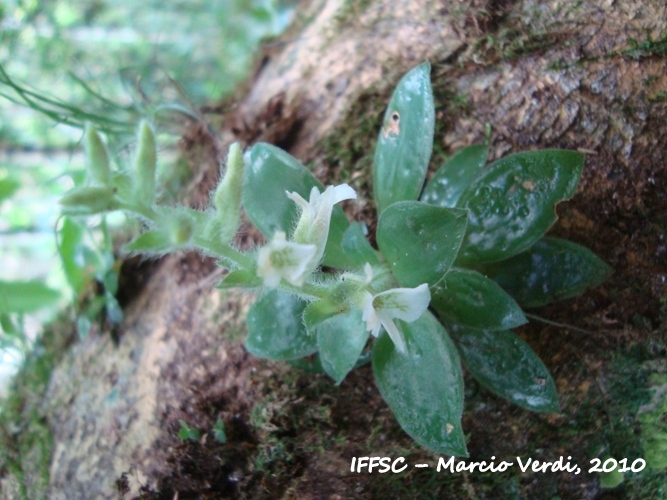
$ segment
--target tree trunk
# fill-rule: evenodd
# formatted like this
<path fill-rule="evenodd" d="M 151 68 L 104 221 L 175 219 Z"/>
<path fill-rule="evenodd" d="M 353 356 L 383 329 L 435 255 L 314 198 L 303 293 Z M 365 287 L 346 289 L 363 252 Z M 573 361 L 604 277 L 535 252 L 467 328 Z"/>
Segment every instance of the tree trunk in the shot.
<path fill-rule="evenodd" d="M 400 76 L 425 59 L 431 62 L 437 113 L 433 168 L 457 148 L 483 140 L 490 125 L 491 159 L 526 149 L 558 147 L 588 152 L 582 181 L 575 199 L 558 207 L 560 218 L 553 232 L 589 247 L 616 270 L 607 284 L 580 297 L 539 311 L 542 316 L 587 330 L 588 334 L 536 323 L 519 331 L 549 366 L 561 394 L 561 413 L 541 416 L 515 408 L 467 381 L 465 425 L 472 460 L 513 459 L 517 456 L 545 460 L 571 455 L 584 472 L 518 475 L 518 469 L 491 475 L 435 473 L 436 456 L 415 445 L 400 429 L 374 385 L 370 367 L 359 369 L 337 387 L 323 376 L 255 358 L 244 351 L 244 316 L 254 297 L 246 293 L 212 290 L 219 273 L 214 263 L 196 254 L 174 255 L 144 268 L 146 282 L 137 280 L 137 266 L 123 266 L 123 292 L 129 297 L 116 343 L 108 332 L 99 332 L 71 347 L 54 371 L 39 406 L 53 439 L 48 486 L 35 480 L 29 491 L 55 499 L 98 498 L 139 495 L 171 498 L 175 495 L 321 497 L 336 493 L 345 496 L 415 495 L 420 491 L 476 498 L 478 494 L 577 497 L 596 497 L 599 477 L 587 473 L 590 460 L 612 443 L 624 417 L 632 419 L 631 404 L 613 394 L 614 353 L 631 346 L 664 341 L 665 315 L 659 301 L 666 296 L 667 156 L 667 9 L 663 0 L 556 0 L 549 2 L 501 0 L 330 0 L 315 0 L 301 7 L 297 26 L 267 50 L 239 105 L 221 119 L 219 140 L 211 142 L 200 129 L 190 139 L 209 148 L 190 193 L 192 206 L 203 206 L 216 176 L 218 151 L 232 140 L 272 142 L 308 163 L 325 184 L 345 179 L 361 194 L 357 210 L 347 215 L 374 225 L 369 172 L 384 107 Z M 400 475 L 350 473 L 352 456 L 405 456 L 410 468 Z M 201 431 L 201 440 L 179 440 L 180 420 Z M 227 443 L 217 442 L 212 430 L 218 418 L 224 423 Z M 430 469 L 414 469 L 414 463 L 431 463 Z M 12 486 L 11 476 L 3 481 L 7 492 Z"/>

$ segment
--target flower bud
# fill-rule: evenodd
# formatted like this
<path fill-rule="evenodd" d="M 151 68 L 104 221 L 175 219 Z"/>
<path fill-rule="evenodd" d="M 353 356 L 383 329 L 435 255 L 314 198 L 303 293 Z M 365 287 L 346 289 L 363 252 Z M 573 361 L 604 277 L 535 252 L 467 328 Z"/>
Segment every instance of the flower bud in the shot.
<path fill-rule="evenodd" d="M 214 222 L 218 238 L 225 243 L 231 240 L 236 232 L 239 224 L 241 209 L 241 202 L 243 178 L 243 170 L 244 166 L 241 149 L 238 143 L 233 143 L 230 147 L 228 151 L 226 170 L 216 190 L 214 197 L 214 203 L 216 210 L 215 222 Z"/>
<path fill-rule="evenodd" d="M 109 187 L 92 186 L 76 187 L 67 193 L 61 198 L 60 203 L 63 207 L 63 212 L 70 215 L 90 215 L 106 211 L 117 209 L 117 203 L 115 199 L 113 189 Z"/>
<path fill-rule="evenodd" d="M 100 136 L 93 126 L 88 124 L 85 130 L 84 144 L 86 155 L 86 162 L 88 171 L 91 178 L 96 182 L 105 186 L 109 185 L 111 181 L 111 175 L 108 152 Z"/>
<path fill-rule="evenodd" d="M 156 145 L 154 133 L 147 121 L 143 120 L 139 126 L 138 137 L 138 148 L 135 159 L 134 171 L 135 173 L 135 200 L 151 205 L 155 198 L 156 172 Z"/>

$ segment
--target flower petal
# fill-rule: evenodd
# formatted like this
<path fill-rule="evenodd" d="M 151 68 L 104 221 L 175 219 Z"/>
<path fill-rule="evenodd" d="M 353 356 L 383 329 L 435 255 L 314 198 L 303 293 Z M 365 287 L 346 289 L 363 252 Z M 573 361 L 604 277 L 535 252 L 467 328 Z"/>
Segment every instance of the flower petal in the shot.
<path fill-rule="evenodd" d="M 365 284 L 368 285 L 372 282 L 373 276 L 373 271 L 372 267 L 370 263 L 366 263 L 364 267 L 365 279 Z"/>
<path fill-rule="evenodd" d="M 333 204 L 335 204 L 345 200 L 356 199 L 357 197 L 355 190 L 347 184 L 342 184 L 337 186 L 333 187 L 334 193 L 334 199 Z"/>
<path fill-rule="evenodd" d="M 310 203 L 314 210 L 317 210 L 317 205 L 319 204 L 320 200 L 320 193 L 319 189 L 315 186 L 313 186 L 310 193 L 309 203 Z"/>
<path fill-rule="evenodd" d="M 315 245 L 305 245 L 287 241 L 284 232 L 278 231 L 271 242 L 259 250 L 258 257 L 257 275 L 263 278 L 265 286 L 272 288 L 277 287 L 283 278 L 288 282 L 296 286 L 301 286 L 308 272 L 308 265 L 313 258 L 317 250 Z"/>
<path fill-rule="evenodd" d="M 260 277 L 267 277 L 273 273 L 271 264 L 270 260 L 271 250 L 268 246 L 261 248 L 258 252 L 258 256 L 257 275 Z"/>
<path fill-rule="evenodd" d="M 398 327 L 391 318 L 384 317 L 383 315 L 379 314 L 380 320 L 393 342 L 397 350 L 401 353 L 406 353 L 406 345 L 405 340 L 403 334 Z"/>
<path fill-rule="evenodd" d="M 312 244 L 316 246 L 316 251 L 309 264 L 309 270 L 314 270 L 319 264 L 323 257 L 328 237 L 333 208 L 336 203 L 348 199 L 356 198 L 356 193 L 347 183 L 339 186 L 329 186 L 321 193 L 316 186 L 311 189 L 309 201 L 307 201 L 296 192 L 287 192 L 287 196 L 301 208 L 301 214 L 298 222 L 292 234 L 292 239 L 296 242 L 302 244 Z"/>
<path fill-rule="evenodd" d="M 329 185 L 323 193 L 319 194 L 314 203 L 311 196 L 311 204 L 316 213 L 316 221 L 319 220 L 328 226 L 330 221 L 334 203 L 335 195 L 335 188 Z"/>
<path fill-rule="evenodd" d="M 375 311 L 373 307 L 373 296 L 367 291 L 365 291 L 363 296 L 362 315 L 362 319 L 366 324 L 367 329 L 376 337 L 378 336 L 380 327 L 381 325 Z"/>
<path fill-rule="evenodd" d="M 282 275 L 288 282 L 296 286 L 301 286 L 306 276 L 308 264 L 316 253 L 316 249 L 315 245 L 303 245 L 287 241 L 286 246 L 290 251 L 290 256 L 291 262 L 283 267 Z"/>
<path fill-rule="evenodd" d="M 375 296 L 374 301 L 374 306 L 378 312 L 382 317 L 391 319 L 396 318 L 408 322 L 416 321 L 427 310 L 431 297 L 428 285 L 425 283 L 415 288 L 398 288 L 392 289 L 382 292 Z"/>
<path fill-rule="evenodd" d="M 301 195 L 296 192 L 290 192 L 286 191 L 287 197 L 296 203 L 301 209 L 303 213 L 308 214 L 308 217 L 312 217 L 312 211 L 310 203 L 304 199 Z"/>

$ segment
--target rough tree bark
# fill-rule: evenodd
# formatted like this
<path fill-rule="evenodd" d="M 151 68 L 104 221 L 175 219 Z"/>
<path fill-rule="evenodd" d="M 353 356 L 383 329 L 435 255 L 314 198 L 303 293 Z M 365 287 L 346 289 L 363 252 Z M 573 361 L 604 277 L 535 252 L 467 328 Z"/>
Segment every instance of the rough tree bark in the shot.
<path fill-rule="evenodd" d="M 216 141 L 194 126 L 185 147 L 197 142 L 206 147 L 188 198 L 192 206 L 202 206 L 215 179 L 219 152 L 232 140 L 273 142 L 310 164 L 322 181 L 348 180 L 362 196 L 350 216 L 374 225 L 368 172 L 384 106 L 400 75 L 421 61 L 430 59 L 437 106 L 437 129 L 434 165 L 456 148 L 484 140 L 486 124 L 491 124 L 491 158 L 530 148 L 561 147 L 589 152 L 580 188 L 572 201 L 560 206 L 556 233 L 588 246 L 616 269 L 606 285 L 564 305 L 545 308 L 539 314 L 589 330 L 589 334 L 535 324 L 520 331 L 550 367 L 561 393 L 562 413 L 544 416 L 529 414 L 469 385 L 464 423 L 473 460 L 527 455 L 540 459 L 570 454 L 587 466 L 594 433 L 579 417 L 582 406 L 591 403 L 605 424 L 605 377 L 613 352 L 665 333 L 659 300 L 667 294 L 664 235 L 667 217 L 667 60 L 667 9 L 663 0 L 551 0 L 371 0 L 360 2 L 314 0 L 301 6 L 297 27 L 269 47 L 239 104 L 220 119 Z M 124 286 L 133 292 L 116 342 L 104 331 L 72 346 L 55 370 L 40 405 L 53 439 L 48 498 L 114 498 L 120 490 L 129 499 L 143 489 L 170 498 L 175 494 L 300 496 L 410 494 L 423 487 L 434 493 L 452 491 L 475 498 L 480 491 L 500 495 L 514 489 L 530 496 L 595 497 L 599 488 L 595 475 L 543 475 L 490 480 L 414 471 L 394 477 L 349 474 L 350 457 L 371 454 L 434 460 L 402 433 L 374 387 L 369 368 L 359 370 L 337 388 L 325 378 L 250 357 L 243 348 L 244 312 L 252 301 L 250 294 L 213 292 L 212 285 L 219 276 L 214 263 L 195 254 L 171 256 L 142 269 L 148 276 L 140 281 L 137 267 L 124 266 Z M 176 437 L 182 420 L 206 433 L 200 442 L 182 442 Z M 224 421 L 228 443 L 216 443 L 210 431 L 217 419 Z M 649 328 L 630 321 L 637 315 L 647 319 Z"/>

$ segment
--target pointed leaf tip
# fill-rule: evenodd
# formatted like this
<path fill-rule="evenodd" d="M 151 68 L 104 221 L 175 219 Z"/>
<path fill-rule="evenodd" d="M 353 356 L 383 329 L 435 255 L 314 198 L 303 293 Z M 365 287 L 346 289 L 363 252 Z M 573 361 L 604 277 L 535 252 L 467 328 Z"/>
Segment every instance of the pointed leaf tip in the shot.
<path fill-rule="evenodd" d="M 397 85 L 386 111 L 382 128 L 379 134 L 374 158 L 373 177 L 373 187 L 378 213 L 382 212 L 393 203 L 405 200 L 416 200 L 422 190 L 432 150 L 435 125 L 435 108 L 430 79 L 430 63 L 426 62 L 409 71 Z"/>

